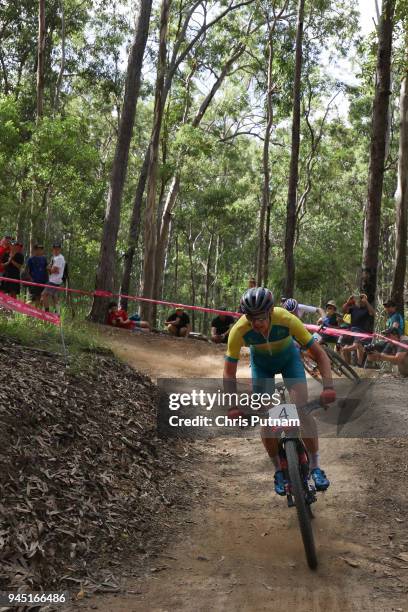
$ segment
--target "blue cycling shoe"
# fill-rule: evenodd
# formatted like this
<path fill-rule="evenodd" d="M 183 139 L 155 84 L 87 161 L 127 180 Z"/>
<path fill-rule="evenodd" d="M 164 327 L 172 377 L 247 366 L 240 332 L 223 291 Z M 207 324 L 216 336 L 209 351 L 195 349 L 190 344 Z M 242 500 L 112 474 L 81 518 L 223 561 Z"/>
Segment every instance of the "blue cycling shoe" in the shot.
<path fill-rule="evenodd" d="M 311 476 L 314 482 L 317 491 L 325 491 L 330 486 L 330 482 L 327 478 L 325 472 L 319 468 L 315 468 L 311 470 Z"/>
<path fill-rule="evenodd" d="M 286 494 L 285 489 L 286 479 L 285 481 L 284 475 L 282 470 L 277 470 L 274 475 L 274 479 L 275 491 L 278 495 L 283 496 Z"/>

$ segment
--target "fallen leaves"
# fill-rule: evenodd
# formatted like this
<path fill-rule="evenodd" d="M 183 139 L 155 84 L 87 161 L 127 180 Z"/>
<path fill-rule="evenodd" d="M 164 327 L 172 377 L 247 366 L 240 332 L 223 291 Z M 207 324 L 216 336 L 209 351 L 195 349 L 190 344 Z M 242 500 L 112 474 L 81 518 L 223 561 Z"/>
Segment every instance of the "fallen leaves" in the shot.
<path fill-rule="evenodd" d="M 156 437 L 156 388 L 148 378 L 110 357 L 88 354 L 86 368 L 76 368 L 78 374 L 67 370 L 58 356 L 21 347 L 3 340 L 0 349 L 0 466 L 0 590 L 28 587 L 32 590 L 54 586 L 64 580 L 76 580 L 81 587 L 79 593 L 97 589 L 115 591 L 119 588 L 113 577 L 101 583 L 91 571 L 92 564 L 106 555 L 110 563 L 131 549 L 148 554 L 152 540 L 166 539 L 169 530 L 168 513 L 193 502 L 201 493 L 200 482 L 186 479 L 186 471 L 193 452 L 188 445 L 177 441 L 165 441 Z"/>

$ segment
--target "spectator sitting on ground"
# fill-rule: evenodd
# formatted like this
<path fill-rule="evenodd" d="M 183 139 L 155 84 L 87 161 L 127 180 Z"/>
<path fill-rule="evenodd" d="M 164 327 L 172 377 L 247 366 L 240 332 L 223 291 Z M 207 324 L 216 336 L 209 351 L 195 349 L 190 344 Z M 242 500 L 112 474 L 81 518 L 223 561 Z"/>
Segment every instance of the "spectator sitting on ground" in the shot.
<path fill-rule="evenodd" d="M 396 345 L 396 354 L 388 354 L 384 352 L 373 351 L 368 353 L 367 357 L 367 361 L 385 361 L 397 365 L 400 375 L 408 378 L 408 335 L 400 337 L 398 328 L 390 328 L 390 336 L 402 343 L 407 345 L 406 349 Z"/>
<path fill-rule="evenodd" d="M 149 322 L 147 321 L 142 320 L 140 315 L 138 313 L 132 314 L 134 315 L 129 316 L 129 320 L 135 323 L 135 327 L 137 328 L 144 329 L 151 331 L 151 327 Z M 124 312 L 126 312 L 125 309 Z"/>
<path fill-rule="evenodd" d="M 386 323 L 386 328 L 381 334 L 398 339 L 404 334 L 404 320 L 402 315 L 398 312 L 396 303 L 391 299 L 383 303 L 383 306 L 388 316 Z M 395 355 L 397 348 L 393 343 L 384 340 L 371 345 L 370 346 L 371 352 L 368 354 L 378 353 L 391 355 Z M 369 361 L 373 361 L 373 359 L 369 359 Z"/>
<path fill-rule="evenodd" d="M 358 305 L 354 296 L 350 296 L 346 303 L 343 306 L 343 313 L 351 315 L 351 331 L 362 333 L 372 333 L 374 325 L 374 321 L 375 311 L 369 302 L 366 294 L 360 294 Z M 342 347 L 342 355 L 346 362 L 350 364 L 350 355 L 352 351 L 357 350 L 357 365 L 362 368 L 364 357 L 364 344 L 370 343 L 370 340 L 360 340 L 359 337 L 346 336 L 342 336 L 340 343 Z"/>
<path fill-rule="evenodd" d="M 47 259 L 44 255 L 44 246 L 37 244 L 33 248 L 33 254 L 26 262 L 27 280 L 32 282 L 42 284 L 46 284 L 48 281 Z M 28 286 L 31 300 L 35 305 L 40 303 L 43 287 L 35 286 Z"/>
<path fill-rule="evenodd" d="M 53 256 L 52 256 L 50 264 L 47 268 L 49 273 L 48 286 L 42 291 L 41 298 L 45 311 L 49 311 L 49 297 L 52 300 L 56 313 L 58 309 L 58 299 L 59 287 L 62 287 L 65 265 L 65 259 L 61 252 L 61 244 L 57 242 L 53 244 L 52 251 Z"/>
<path fill-rule="evenodd" d="M 9 258 L 12 240 L 13 239 L 9 236 L 4 236 L 0 241 L 0 275 L 4 275 L 3 274 L 5 267 L 5 262 L 7 262 Z"/>
<path fill-rule="evenodd" d="M 4 263 L 4 269 L 3 276 L 11 279 L 20 280 L 21 269 L 23 268 L 24 262 L 23 247 L 22 243 L 16 241 L 12 243 L 8 259 Z M 20 291 L 20 283 L 14 282 L 2 281 L 2 290 L 14 298 L 16 298 Z"/>
<path fill-rule="evenodd" d="M 228 335 L 231 328 L 235 321 L 235 319 L 230 315 L 222 315 L 220 314 L 212 320 L 211 325 L 211 341 L 215 343 L 228 343 Z M 226 307 L 222 307 L 218 309 L 226 312 Z"/>
<path fill-rule="evenodd" d="M 148 322 L 144 321 L 141 321 L 139 315 L 133 315 L 132 317 L 128 317 L 127 311 L 125 309 L 119 308 L 116 302 L 110 302 L 108 306 L 108 313 L 106 322 L 108 326 L 109 325 L 117 327 L 124 329 L 133 330 L 137 328 L 141 328 L 150 330 L 150 326 Z M 133 317 L 138 317 L 138 320 L 137 320 Z"/>
<path fill-rule="evenodd" d="M 189 316 L 185 313 L 183 308 L 177 307 L 174 312 L 168 318 L 165 323 L 170 334 L 175 336 L 182 337 L 187 337 L 191 329 L 190 320 Z"/>

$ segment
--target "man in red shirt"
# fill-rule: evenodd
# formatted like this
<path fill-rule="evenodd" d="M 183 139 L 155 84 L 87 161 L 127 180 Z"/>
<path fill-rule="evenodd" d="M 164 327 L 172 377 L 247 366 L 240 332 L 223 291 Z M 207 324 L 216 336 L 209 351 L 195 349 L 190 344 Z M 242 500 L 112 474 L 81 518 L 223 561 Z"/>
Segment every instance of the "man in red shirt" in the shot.
<path fill-rule="evenodd" d="M 127 312 L 123 309 L 119 308 L 116 302 L 110 302 L 108 309 L 107 324 L 124 329 L 128 329 L 132 330 L 136 328 L 141 328 L 150 329 L 149 323 L 144 321 L 139 320 L 135 320 L 129 319 Z"/>
<path fill-rule="evenodd" d="M 3 273 L 5 269 L 5 262 L 8 262 L 11 246 L 11 242 L 12 238 L 9 236 L 4 236 L 0 241 L 0 275 L 3 275 Z"/>

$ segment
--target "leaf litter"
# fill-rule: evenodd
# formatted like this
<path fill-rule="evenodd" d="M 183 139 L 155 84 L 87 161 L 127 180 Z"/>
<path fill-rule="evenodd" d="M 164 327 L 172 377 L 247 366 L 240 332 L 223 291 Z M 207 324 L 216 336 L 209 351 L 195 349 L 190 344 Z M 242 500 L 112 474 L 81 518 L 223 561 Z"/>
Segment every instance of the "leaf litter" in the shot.
<path fill-rule="evenodd" d="M 121 580 L 114 571 L 128 555 L 140 554 L 141 564 L 152 553 L 160 549 L 177 523 L 177 513 L 200 499 L 203 489 L 199 477 L 189 478 L 199 452 L 192 443 L 157 438 L 156 431 L 157 388 L 150 379 L 110 356 L 88 353 L 85 367 L 72 372 L 65 367 L 59 356 L 17 345 L 2 337 L 0 355 L 0 590 L 41 590 L 83 585 L 85 591 L 117 591 Z"/>

